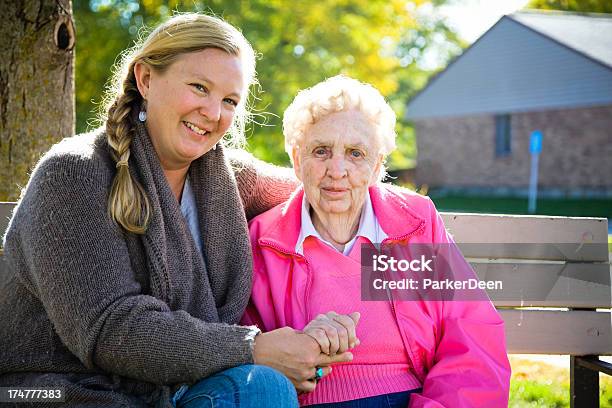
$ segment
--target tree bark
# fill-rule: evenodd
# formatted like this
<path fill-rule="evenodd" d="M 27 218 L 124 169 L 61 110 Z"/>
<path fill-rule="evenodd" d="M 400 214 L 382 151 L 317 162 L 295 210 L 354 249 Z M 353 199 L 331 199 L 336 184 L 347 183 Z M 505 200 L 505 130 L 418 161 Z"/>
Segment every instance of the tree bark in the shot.
<path fill-rule="evenodd" d="M 4 18 L 0 28 L 0 103 L 0 201 L 13 201 L 19 199 L 20 189 L 26 185 L 30 173 L 39 158 L 51 145 L 65 137 L 73 135 L 75 119 L 74 106 L 74 84 L 73 73 L 75 40 L 71 0 L 0 0 L 0 9 Z"/>

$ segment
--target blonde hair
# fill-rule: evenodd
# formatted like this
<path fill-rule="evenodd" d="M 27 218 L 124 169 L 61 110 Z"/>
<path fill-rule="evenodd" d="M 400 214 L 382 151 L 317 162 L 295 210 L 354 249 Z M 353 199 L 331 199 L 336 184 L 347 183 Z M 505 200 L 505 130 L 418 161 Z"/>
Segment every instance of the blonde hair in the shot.
<path fill-rule="evenodd" d="M 257 82 L 255 68 L 255 53 L 249 42 L 245 38 L 235 27 L 216 17 L 195 13 L 184 13 L 175 15 L 152 31 L 149 35 L 123 54 L 115 69 L 104 99 L 104 110 L 100 120 L 106 123 L 107 140 L 111 150 L 111 154 L 116 163 L 117 171 L 113 181 L 108 201 L 108 211 L 111 218 L 128 232 L 143 234 L 148 226 L 150 214 L 150 204 L 144 188 L 131 176 L 127 164 L 130 154 L 130 146 L 134 132 L 131 120 L 131 111 L 139 108 L 143 99 L 138 90 L 134 73 L 135 63 L 144 63 L 159 72 L 163 72 L 174 63 L 180 55 L 209 48 L 218 48 L 241 59 L 243 73 L 247 86 L 235 113 L 234 119 L 225 139 L 225 144 L 235 147 L 241 147 L 245 145 L 244 128 L 251 118 L 248 99 L 248 89 Z"/>
<path fill-rule="evenodd" d="M 285 149 L 288 155 L 292 158 L 292 150 L 303 142 L 304 135 L 308 128 L 324 117 L 332 113 L 356 109 L 363 113 L 376 129 L 375 135 L 381 154 L 385 157 L 395 149 L 395 134 L 396 115 L 379 91 L 371 85 L 343 75 L 339 75 L 328 79 L 298 93 L 283 115 L 283 131 L 285 139 Z M 385 174 L 384 167 L 380 173 Z"/>

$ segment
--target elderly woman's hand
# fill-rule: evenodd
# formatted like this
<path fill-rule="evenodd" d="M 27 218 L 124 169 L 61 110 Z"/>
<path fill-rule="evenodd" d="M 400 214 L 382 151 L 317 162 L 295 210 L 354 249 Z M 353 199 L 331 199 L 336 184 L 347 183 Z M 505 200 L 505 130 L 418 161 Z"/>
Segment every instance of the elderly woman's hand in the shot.
<path fill-rule="evenodd" d="M 314 319 L 304 328 L 303 332 L 316 340 L 320 347 L 322 352 L 333 357 L 336 353 L 343 353 L 359 344 L 359 340 L 356 335 L 356 328 L 361 314 L 357 311 L 347 315 L 340 315 L 333 311 L 319 315 Z"/>

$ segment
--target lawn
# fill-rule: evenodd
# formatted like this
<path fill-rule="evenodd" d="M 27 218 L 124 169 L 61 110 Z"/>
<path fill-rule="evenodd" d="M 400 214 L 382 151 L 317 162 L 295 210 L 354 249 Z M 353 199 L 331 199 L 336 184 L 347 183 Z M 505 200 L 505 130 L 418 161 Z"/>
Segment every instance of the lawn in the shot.
<path fill-rule="evenodd" d="M 552 407 L 556 408 L 569 407 L 569 365 L 563 368 L 543 362 L 524 359 L 516 356 L 509 356 L 512 367 L 512 375 L 509 406 L 518 408 L 529 407 L 547 408 Z M 612 377 L 600 374 L 600 407 L 612 408 Z"/>
<path fill-rule="evenodd" d="M 527 214 L 527 199 L 523 198 L 489 197 L 457 195 L 437 195 L 431 191 L 430 196 L 440 211 L 476 212 L 481 213 Z M 541 199 L 537 201 L 537 209 L 536 214 L 541 215 L 576 216 L 612 218 L 612 199 Z"/>

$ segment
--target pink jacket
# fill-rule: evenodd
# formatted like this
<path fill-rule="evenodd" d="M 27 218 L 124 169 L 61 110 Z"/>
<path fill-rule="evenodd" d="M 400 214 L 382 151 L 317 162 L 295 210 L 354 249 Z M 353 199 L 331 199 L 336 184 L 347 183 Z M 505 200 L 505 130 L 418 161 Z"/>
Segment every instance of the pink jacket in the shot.
<path fill-rule="evenodd" d="M 423 385 L 423 393 L 411 395 L 410 407 L 508 407 L 510 368 L 506 351 L 503 321 L 491 303 L 486 301 L 401 301 L 393 300 L 394 310 L 413 372 Z M 302 329 L 313 316 L 304 316 L 304 303 L 318 301 L 309 297 L 309 267 L 305 258 L 294 251 L 300 230 L 301 200 L 304 194 L 301 187 L 284 203 L 253 219 L 250 223 L 250 234 L 254 259 L 254 285 L 250 303 L 242 322 L 246 324 L 257 324 L 264 332 L 286 326 L 292 321 L 294 329 Z M 398 242 L 424 244 L 453 242 L 430 198 L 392 186 L 380 184 L 369 188 L 374 211 L 382 228 L 388 235 L 387 243 Z M 303 295 L 289 297 L 290 289 Z"/>

